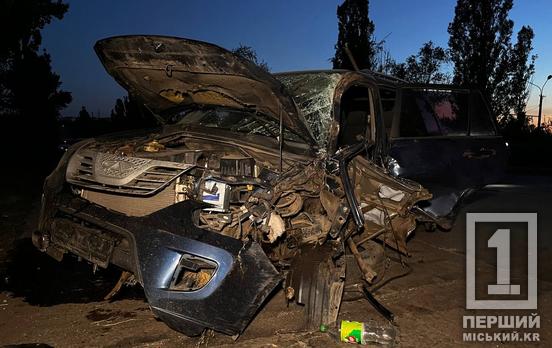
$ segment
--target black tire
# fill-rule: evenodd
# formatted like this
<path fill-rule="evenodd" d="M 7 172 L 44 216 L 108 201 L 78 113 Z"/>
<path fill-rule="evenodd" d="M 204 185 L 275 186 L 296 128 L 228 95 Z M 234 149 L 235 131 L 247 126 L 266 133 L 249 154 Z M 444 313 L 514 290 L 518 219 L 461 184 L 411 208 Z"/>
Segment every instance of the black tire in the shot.
<path fill-rule="evenodd" d="M 321 324 L 331 324 L 336 321 L 342 299 L 344 286 L 345 266 L 344 258 L 341 258 L 337 263 L 330 259 L 319 262 L 316 268 L 317 272 L 313 274 L 309 289 L 309 294 L 307 303 L 305 303 L 305 311 L 307 326 L 310 329 L 319 329 Z"/>

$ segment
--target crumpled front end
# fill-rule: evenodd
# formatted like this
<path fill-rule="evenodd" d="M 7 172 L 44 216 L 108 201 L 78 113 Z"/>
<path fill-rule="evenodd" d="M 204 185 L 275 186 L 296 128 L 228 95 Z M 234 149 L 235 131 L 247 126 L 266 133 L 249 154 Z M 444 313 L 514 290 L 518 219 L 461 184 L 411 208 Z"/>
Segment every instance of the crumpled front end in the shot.
<path fill-rule="evenodd" d="M 171 327 L 188 335 L 196 335 L 206 328 L 233 335 L 242 332 L 266 298 L 282 279 L 259 245 L 253 241 L 243 241 L 196 227 L 192 220 L 194 212 L 206 207 L 203 203 L 187 200 L 170 206 L 144 216 L 130 216 L 109 210 L 75 195 L 65 183 L 65 172 L 67 164 L 75 151 L 73 149 L 65 155 L 58 167 L 45 181 L 39 232 L 33 234 L 33 241 L 36 246 L 58 260 L 66 253 L 73 253 L 101 267 L 106 267 L 111 263 L 131 272 L 142 285 L 147 299 L 154 313 Z"/>
<path fill-rule="evenodd" d="M 72 253 L 102 268 L 113 264 L 131 273 L 142 286 L 153 311 L 170 326 L 188 335 L 199 334 L 205 327 L 229 334 L 241 333 L 269 294 L 285 276 L 286 299 L 305 306 L 309 327 L 336 321 L 343 292 L 347 256 L 353 255 L 365 281 L 372 284 L 382 276 L 366 262 L 363 252 L 374 240 L 407 255 L 407 235 L 416 227 L 414 204 L 432 196 L 417 183 L 394 179 L 359 153 L 364 147 L 359 145 L 343 158 L 309 158 L 299 161 L 287 155 L 279 173 L 279 152 L 262 151 L 228 140 L 215 139 L 193 133 L 181 132 L 149 138 L 84 142 L 70 149 L 45 184 L 39 231 L 33 238 L 36 246 L 58 260 L 66 253 Z"/>

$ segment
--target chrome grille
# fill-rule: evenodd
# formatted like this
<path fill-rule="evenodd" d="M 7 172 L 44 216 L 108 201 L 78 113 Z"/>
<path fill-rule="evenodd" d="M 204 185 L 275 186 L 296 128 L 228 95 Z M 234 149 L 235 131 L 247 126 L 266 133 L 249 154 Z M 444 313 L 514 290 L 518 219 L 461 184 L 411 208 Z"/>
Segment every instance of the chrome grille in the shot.
<path fill-rule="evenodd" d="M 123 194 L 140 195 L 151 195 L 162 189 L 178 177 L 192 168 L 194 166 L 180 163 L 109 154 L 84 150 L 75 154 L 69 162 L 66 175 L 67 181 L 72 184 L 94 190 L 114 192 Z"/>
<path fill-rule="evenodd" d="M 153 195 L 149 196 L 114 194 L 110 192 L 102 192 L 95 190 L 82 189 L 81 197 L 89 201 L 114 211 L 122 213 L 128 216 L 145 216 L 167 207 L 175 203 L 175 180 L 173 182 Z"/>

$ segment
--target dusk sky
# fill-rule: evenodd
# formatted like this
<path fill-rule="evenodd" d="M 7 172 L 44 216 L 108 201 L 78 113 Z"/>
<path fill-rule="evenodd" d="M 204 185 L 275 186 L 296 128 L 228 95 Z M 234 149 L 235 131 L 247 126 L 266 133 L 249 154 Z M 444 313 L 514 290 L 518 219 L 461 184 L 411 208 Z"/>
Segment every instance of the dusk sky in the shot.
<path fill-rule="evenodd" d="M 126 34 L 152 34 L 178 36 L 211 42 L 230 50 L 240 44 L 251 46 L 257 51 L 258 56 L 266 61 L 274 72 L 296 70 L 332 68 L 329 59 L 333 56 L 337 33 L 336 7 L 342 0 L 267 1 L 251 0 L 229 1 L 225 0 L 151 1 L 140 0 L 126 1 L 97 0 L 93 1 L 68 1 L 70 8 L 62 21 L 54 21 L 43 30 L 43 46 L 51 54 L 53 69 L 62 76 L 63 88 L 73 93 L 73 103 L 61 113 L 66 116 L 74 116 L 83 105 L 96 116 L 99 111 L 102 116 L 108 116 L 116 98 L 126 95 L 125 91 L 112 80 L 102 67 L 93 50 L 94 43 L 101 38 Z M 376 27 L 375 35 L 378 40 L 386 37 L 386 47 L 398 62 L 416 52 L 424 42 L 431 40 L 437 44 L 446 47 L 448 40 L 447 27 L 454 14 L 455 0 L 370 0 L 370 16 Z M 523 25 L 529 25 L 535 30 L 534 51 L 538 56 L 533 82 L 541 87 L 547 75 L 552 74 L 552 0 L 516 0 L 511 16 L 515 23 L 515 33 Z M 533 88 L 527 108 L 528 114 L 538 114 L 538 90 Z M 548 82 L 545 91 L 545 115 L 552 114 L 552 82 Z"/>

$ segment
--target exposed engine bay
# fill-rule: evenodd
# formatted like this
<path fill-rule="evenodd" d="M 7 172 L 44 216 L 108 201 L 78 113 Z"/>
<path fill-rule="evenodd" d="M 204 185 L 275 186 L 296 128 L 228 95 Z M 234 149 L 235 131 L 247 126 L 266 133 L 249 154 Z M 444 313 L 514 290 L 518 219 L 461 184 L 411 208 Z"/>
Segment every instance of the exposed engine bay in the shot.
<path fill-rule="evenodd" d="M 143 144 L 112 148 L 104 145 L 101 153 L 87 145 L 73 156 L 67 169 L 67 181 L 72 184 L 73 191 L 88 201 L 129 216 L 144 216 L 176 203 L 191 199 L 206 203 L 210 206 L 199 211 L 195 216 L 197 226 L 241 240 L 251 239 L 264 245 L 271 251 L 271 259 L 275 261 L 288 259 L 293 256 L 293 250 L 305 244 L 322 244 L 329 236 L 335 238 L 344 224 L 354 229 L 353 224 L 347 224 L 345 191 L 338 173 L 328 173 L 323 162 L 297 163 L 280 176 L 275 164 L 259 157 L 255 158 L 239 147 L 199 141 L 192 138 L 179 138 L 161 142 L 155 140 Z M 365 221 L 361 238 L 381 232 L 380 239 L 402 252 L 406 252 L 405 238 L 415 227 L 415 218 L 408 210 L 416 202 L 429 196 L 418 184 L 389 177 L 380 169 L 359 156 L 350 163 L 348 170 L 355 185 L 354 191 Z M 379 231 L 383 229 L 388 230 L 386 234 Z"/>

